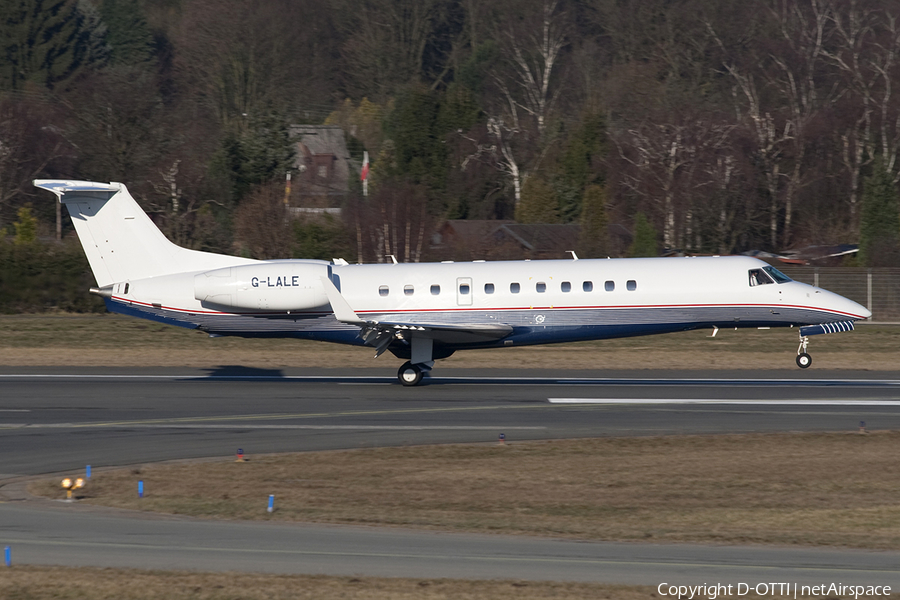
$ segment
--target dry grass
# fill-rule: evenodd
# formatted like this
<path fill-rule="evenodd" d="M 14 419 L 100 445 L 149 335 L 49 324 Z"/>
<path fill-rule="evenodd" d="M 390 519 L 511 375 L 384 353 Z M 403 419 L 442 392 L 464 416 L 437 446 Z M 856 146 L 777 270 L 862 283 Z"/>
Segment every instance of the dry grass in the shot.
<path fill-rule="evenodd" d="M 84 502 L 134 509 L 216 518 L 394 525 L 461 531 L 498 532 L 586 539 L 829 545 L 900 550 L 900 466 L 897 457 L 900 432 L 867 434 L 770 434 L 602 439 L 507 444 L 503 446 L 469 445 L 377 449 L 253 457 L 250 462 L 159 465 L 97 474 L 84 491 Z M 34 483 L 31 492 L 61 498 L 57 481 Z M 271 515 L 265 511 L 268 494 L 275 494 L 277 510 Z M 137 499 L 136 481 L 145 481 L 146 497 Z"/>
<path fill-rule="evenodd" d="M 0 316 L 0 366 L 110 366 L 211 367 L 225 364 L 268 369 L 288 367 L 381 367 L 390 375 L 400 362 L 388 356 L 373 362 L 371 349 L 297 340 L 280 339 L 270 340 L 230 338 L 210 339 L 201 332 L 110 314 L 106 315 L 54 315 Z M 637 338 L 559 345 L 460 352 L 440 363 L 440 368 L 478 368 L 487 365 L 497 368 L 610 369 L 649 368 L 679 369 L 702 368 L 748 368 L 795 369 L 797 330 L 777 329 L 769 330 L 721 330 L 716 338 L 710 338 L 707 330 Z M 853 333 L 815 337 L 810 345 L 817 369 L 895 370 L 900 363 L 900 326 L 862 325 Z"/>
<path fill-rule="evenodd" d="M 659 597 L 654 586 L 635 586 L 547 582 L 396 579 L 357 577 L 264 575 L 227 573 L 196 573 L 115 569 L 16 566 L 0 571 L 0 598 L 7 600 L 335 600 L 472 600 L 489 598 L 493 600 L 570 600 L 583 599 L 648 600 Z M 742 600 L 761 600 L 760 596 L 753 593 L 739 596 Z M 808 600 L 821 597 L 803 596 Z M 835 600 L 842 596 L 828 596 Z"/>
<path fill-rule="evenodd" d="M 614 598 L 621 600 L 639 600 L 653 598 L 652 587 L 532 582 L 397 579 L 315 576 L 293 576 L 170 572 L 110 569 L 43 567 L 15 567 L 0 572 L 0 598 L 12 600 L 169 600 L 305 600 L 357 599 L 378 600 L 430 600 L 491 598 L 498 600 L 512 599 L 537 600 L 549 599 Z"/>

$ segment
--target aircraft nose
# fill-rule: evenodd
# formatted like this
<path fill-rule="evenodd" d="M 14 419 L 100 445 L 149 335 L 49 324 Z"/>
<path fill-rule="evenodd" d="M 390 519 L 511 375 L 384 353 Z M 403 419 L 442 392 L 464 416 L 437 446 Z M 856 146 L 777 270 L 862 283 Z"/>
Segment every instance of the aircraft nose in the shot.
<path fill-rule="evenodd" d="M 828 300 L 828 304 L 835 310 L 846 315 L 851 318 L 860 320 L 869 318 L 873 315 L 866 307 L 850 299 L 834 293 L 829 293 Z"/>
<path fill-rule="evenodd" d="M 854 302 L 855 306 L 858 307 L 859 315 L 864 319 L 868 319 L 872 317 L 872 312 L 866 308 L 859 304 Z"/>

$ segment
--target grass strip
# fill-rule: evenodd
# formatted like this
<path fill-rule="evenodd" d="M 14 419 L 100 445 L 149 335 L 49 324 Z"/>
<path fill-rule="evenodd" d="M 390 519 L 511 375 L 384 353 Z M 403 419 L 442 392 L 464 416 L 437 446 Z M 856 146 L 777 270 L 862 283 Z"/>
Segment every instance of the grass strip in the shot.
<path fill-rule="evenodd" d="M 900 432 L 757 434 L 593 439 L 481 445 L 448 445 L 257 456 L 244 464 L 231 461 L 156 465 L 97 473 L 81 493 L 84 503 L 211 518 L 405 526 L 450 531 L 497 532 L 597 540 L 645 540 L 675 542 L 784 544 L 900 549 L 900 464 L 897 460 Z M 64 497 L 57 480 L 32 483 L 31 492 L 56 498 Z M 275 494 L 276 511 L 266 512 L 268 495 Z M 137 480 L 145 481 L 145 497 L 137 498 Z"/>
<path fill-rule="evenodd" d="M 647 600 L 659 597 L 656 587 L 576 583 L 393 578 L 243 574 L 235 573 L 203 573 L 125 569 L 79 568 L 33 566 L 15 566 L 0 572 L 0 598 L 15 600 L 328 600 L 471 600 L 489 598 L 493 600 L 567 600 L 584 599 Z M 781 596 L 760 596 L 750 593 L 738 597 L 744 600 L 773 599 Z M 807 600 L 826 596 L 802 596 Z M 828 599 L 839 599 L 845 597 L 832 595 Z M 738 596 L 720 596 L 717 598 L 732 598 Z"/>
<path fill-rule="evenodd" d="M 116 315 L 61 315 L 0 315 L 0 366 L 100 366 L 118 367 L 141 366 L 207 367 L 231 365 L 271 369 L 286 367 L 383 367 L 390 373 L 400 362 L 388 356 L 373 362 L 371 349 L 291 339 L 246 339 L 226 337 L 210 339 L 204 333 Z M 609 369 L 653 368 L 673 369 L 746 368 L 797 369 L 794 362 L 798 336 L 797 329 L 739 330 L 721 329 L 714 339 L 709 329 L 653 336 L 542 346 L 465 351 L 440 361 L 438 368 L 483 368 L 487 363 L 496 368 Z M 900 326 L 861 324 L 854 332 L 814 337 L 810 347 L 816 369 L 895 370 L 900 363 Z"/>

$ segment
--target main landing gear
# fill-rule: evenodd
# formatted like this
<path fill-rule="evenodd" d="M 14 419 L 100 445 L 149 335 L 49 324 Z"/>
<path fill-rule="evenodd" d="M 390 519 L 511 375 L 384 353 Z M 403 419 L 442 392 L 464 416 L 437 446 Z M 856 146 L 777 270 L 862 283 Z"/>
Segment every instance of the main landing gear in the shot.
<path fill-rule="evenodd" d="M 806 369 L 812 364 L 812 357 L 806 352 L 809 342 L 808 337 L 800 335 L 800 344 L 798 348 L 798 354 L 795 360 L 799 368 Z"/>
<path fill-rule="evenodd" d="M 398 371 L 398 379 L 401 384 L 405 386 L 416 386 L 421 382 L 426 373 L 430 371 L 434 361 L 424 363 L 412 364 L 409 360 L 402 365 Z"/>

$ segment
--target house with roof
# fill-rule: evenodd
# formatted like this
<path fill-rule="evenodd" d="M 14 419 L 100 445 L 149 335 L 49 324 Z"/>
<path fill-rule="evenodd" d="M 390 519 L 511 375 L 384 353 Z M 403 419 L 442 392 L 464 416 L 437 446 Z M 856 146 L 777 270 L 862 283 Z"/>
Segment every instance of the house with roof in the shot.
<path fill-rule="evenodd" d="M 351 159 L 346 143 L 344 132 L 341 127 L 328 125 L 290 125 L 290 134 L 296 145 L 296 156 L 294 166 L 296 174 L 292 182 L 291 204 L 293 208 L 304 208 L 331 209 L 339 207 L 349 191 L 350 176 L 358 172 L 359 166 Z"/>

